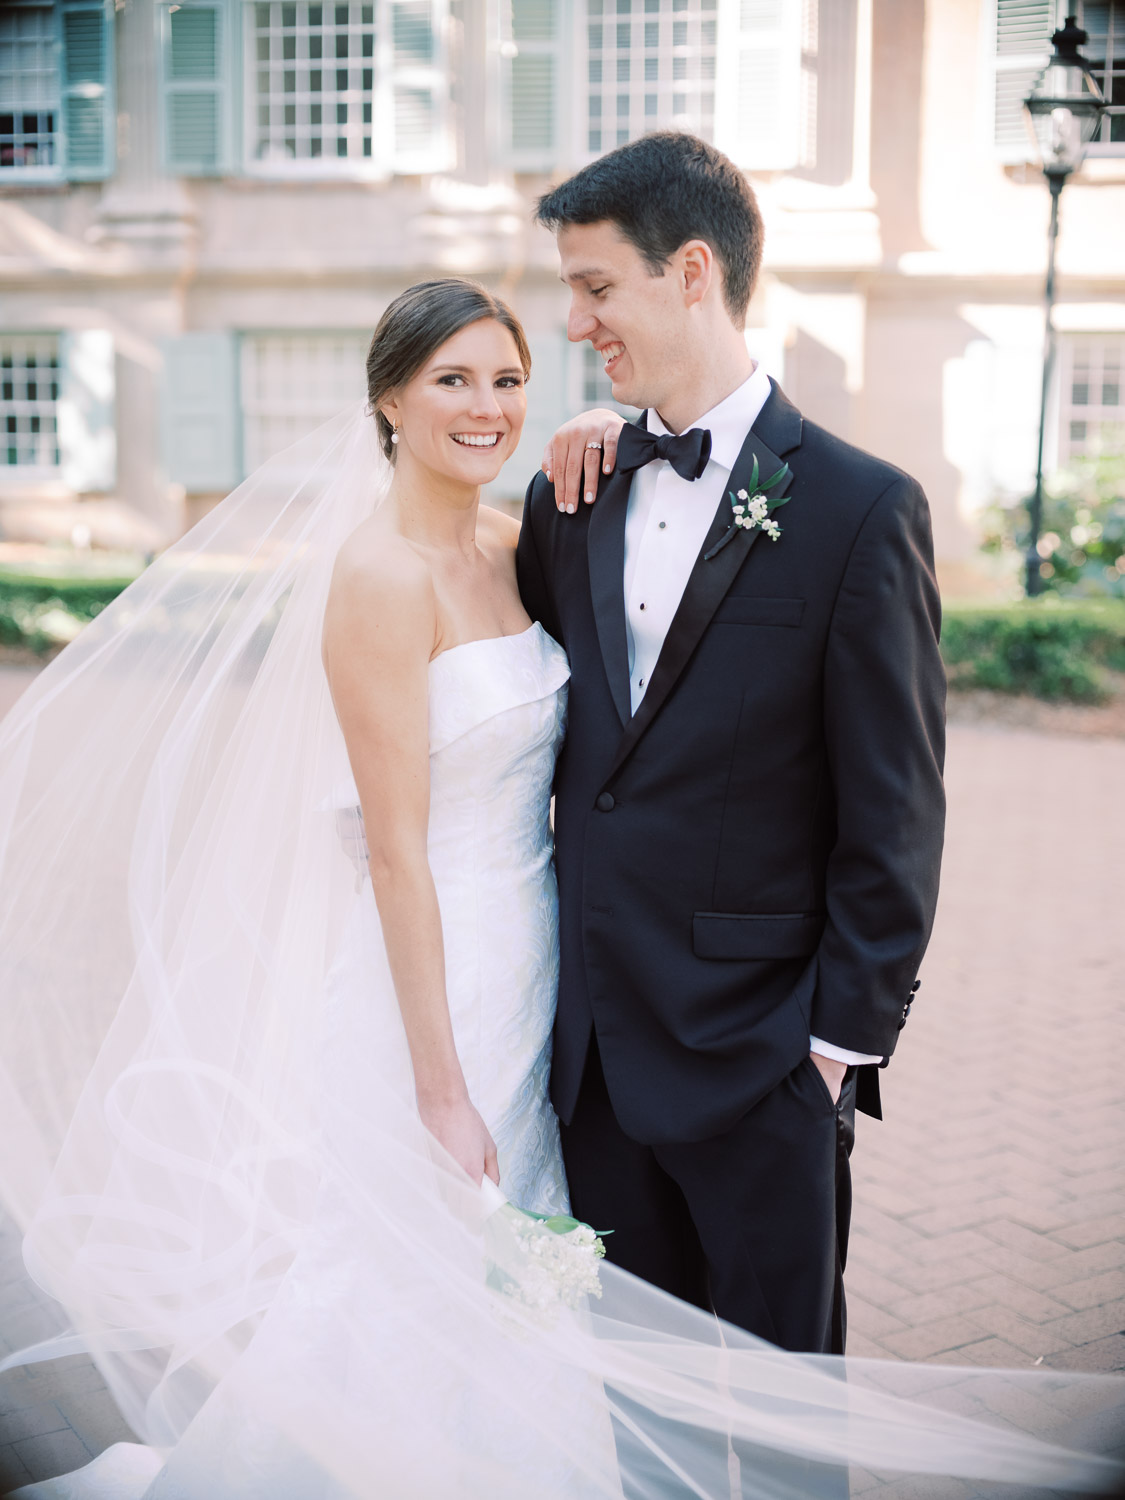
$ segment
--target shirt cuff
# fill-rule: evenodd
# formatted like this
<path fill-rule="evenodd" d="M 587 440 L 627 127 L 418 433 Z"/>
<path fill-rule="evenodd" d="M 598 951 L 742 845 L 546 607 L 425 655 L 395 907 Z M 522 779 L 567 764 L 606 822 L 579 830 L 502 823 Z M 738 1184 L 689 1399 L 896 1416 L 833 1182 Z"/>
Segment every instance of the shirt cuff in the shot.
<path fill-rule="evenodd" d="M 810 1052 L 850 1065 L 873 1064 L 881 1063 L 883 1059 L 881 1055 L 865 1054 L 845 1049 L 812 1036 L 810 1040 Z"/>

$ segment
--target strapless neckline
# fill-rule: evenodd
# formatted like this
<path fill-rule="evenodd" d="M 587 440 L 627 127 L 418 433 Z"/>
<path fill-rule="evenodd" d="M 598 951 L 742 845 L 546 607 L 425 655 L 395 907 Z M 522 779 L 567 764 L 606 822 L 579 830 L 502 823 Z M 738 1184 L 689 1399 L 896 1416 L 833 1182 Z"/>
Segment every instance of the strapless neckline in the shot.
<path fill-rule="evenodd" d="M 543 628 L 538 622 L 534 622 L 522 631 L 490 637 L 483 637 L 459 643 L 440 652 L 428 662 L 429 668 L 433 667 L 444 658 L 467 649 L 507 641 L 523 640 L 537 630 L 541 632 Z"/>

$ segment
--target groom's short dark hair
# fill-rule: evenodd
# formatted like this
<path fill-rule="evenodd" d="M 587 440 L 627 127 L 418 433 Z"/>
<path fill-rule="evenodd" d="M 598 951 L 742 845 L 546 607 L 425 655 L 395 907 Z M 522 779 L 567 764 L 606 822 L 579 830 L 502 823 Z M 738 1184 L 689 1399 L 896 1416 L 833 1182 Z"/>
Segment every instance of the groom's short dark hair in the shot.
<path fill-rule="evenodd" d="M 763 225 L 756 198 L 746 178 L 728 157 L 701 139 L 684 132 L 662 131 L 644 136 L 607 153 L 538 199 L 535 218 L 553 231 L 564 225 L 611 221 L 641 255 L 654 275 L 662 274 L 671 256 L 687 241 L 700 238 L 711 246 L 722 272 L 725 305 L 737 327 L 743 326 L 762 257 Z"/>

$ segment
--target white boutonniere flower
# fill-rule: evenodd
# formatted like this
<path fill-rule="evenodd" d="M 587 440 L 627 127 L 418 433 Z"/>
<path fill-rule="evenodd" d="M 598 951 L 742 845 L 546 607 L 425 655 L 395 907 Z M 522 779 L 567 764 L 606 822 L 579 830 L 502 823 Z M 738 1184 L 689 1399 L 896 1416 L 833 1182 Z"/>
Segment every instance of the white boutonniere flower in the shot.
<path fill-rule="evenodd" d="M 734 526 L 750 530 L 758 527 L 773 541 L 779 540 L 781 529 L 770 513 L 786 503 L 789 496 L 768 497 L 766 492 L 778 485 L 786 478 L 789 472 L 787 463 L 769 479 L 759 482 L 758 458 L 754 456 L 749 490 L 740 488 L 737 492 L 728 492 L 731 503 Z"/>

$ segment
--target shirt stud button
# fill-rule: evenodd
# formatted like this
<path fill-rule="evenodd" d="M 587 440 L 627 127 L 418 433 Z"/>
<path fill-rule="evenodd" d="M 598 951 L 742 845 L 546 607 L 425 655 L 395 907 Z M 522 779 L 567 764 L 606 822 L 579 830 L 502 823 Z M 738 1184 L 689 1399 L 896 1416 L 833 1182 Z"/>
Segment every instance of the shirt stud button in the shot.
<path fill-rule="evenodd" d="M 645 611 L 646 606 L 643 601 L 639 606 L 640 611 Z"/>
<path fill-rule="evenodd" d="M 659 523 L 659 529 L 666 529 L 666 522 L 662 521 Z"/>
<path fill-rule="evenodd" d="M 643 687 L 645 684 L 645 680 L 643 677 L 638 679 L 638 686 Z"/>

